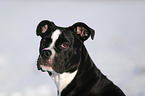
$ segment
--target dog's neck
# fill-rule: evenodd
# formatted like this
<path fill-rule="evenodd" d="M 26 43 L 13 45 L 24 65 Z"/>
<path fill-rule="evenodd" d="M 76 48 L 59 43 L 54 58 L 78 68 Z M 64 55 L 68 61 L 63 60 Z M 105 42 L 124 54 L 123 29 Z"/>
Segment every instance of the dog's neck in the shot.
<path fill-rule="evenodd" d="M 98 76 L 99 79 L 100 77 L 96 74 L 96 73 L 100 74 L 99 70 L 97 73 L 95 69 L 94 71 L 93 68 L 96 69 L 96 67 L 89 55 L 85 47 L 86 46 L 82 46 L 81 53 L 80 52 L 81 56 L 79 63 L 79 66 L 77 70 L 78 70 L 74 80 L 70 83 L 70 85 L 65 88 L 62 92 L 61 95 L 66 96 L 74 96 L 76 95 L 74 91 L 80 91 L 75 89 L 77 88 L 78 89 L 82 87 L 84 85 L 85 85 L 86 81 L 88 83 L 90 83 L 90 81 L 92 78 L 96 78 Z M 96 77 L 91 77 L 92 75 L 92 74 Z M 82 83 L 83 85 L 81 85 Z"/>
<path fill-rule="evenodd" d="M 61 74 L 54 72 L 53 71 L 51 76 L 55 83 L 57 88 L 58 96 L 60 96 L 60 94 L 65 87 L 73 80 L 76 75 L 77 71 L 77 69 L 75 72 L 71 73 L 67 73 L 65 72 Z"/>
<path fill-rule="evenodd" d="M 94 66 L 94 64 L 92 60 L 91 60 L 89 55 L 85 47 L 86 46 L 82 46 L 83 48 L 82 49 L 81 60 L 79 65 L 83 64 L 84 66 L 78 68 L 82 70 L 83 71 L 76 70 L 75 72 L 71 73 L 67 73 L 65 72 L 61 74 L 54 72 L 53 71 L 51 76 L 55 83 L 57 88 L 58 96 L 61 96 L 61 93 L 65 87 L 68 87 L 66 86 L 72 82 L 70 81 L 74 81 L 73 80 L 77 73 L 78 75 L 79 76 L 84 75 L 87 71 L 87 70 L 91 70 L 92 66 Z M 88 63 L 90 64 L 85 64 Z M 82 74 L 83 72 L 84 74 Z"/>

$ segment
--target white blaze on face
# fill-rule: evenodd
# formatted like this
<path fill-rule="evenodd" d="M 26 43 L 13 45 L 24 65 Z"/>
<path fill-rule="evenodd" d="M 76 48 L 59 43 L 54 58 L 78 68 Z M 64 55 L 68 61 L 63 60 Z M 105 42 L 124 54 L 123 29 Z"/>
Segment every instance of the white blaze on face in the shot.
<path fill-rule="evenodd" d="M 51 36 L 52 42 L 48 48 L 44 48 L 43 50 L 50 50 L 52 53 L 50 57 L 51 61 L 52 61 L 55 55 L 55 50 L 53 49 L 55 45 L 55 43 L 59 37 L 61 33 L 61 31 L 57 29 L 57 30 L 53 32 Z"/>

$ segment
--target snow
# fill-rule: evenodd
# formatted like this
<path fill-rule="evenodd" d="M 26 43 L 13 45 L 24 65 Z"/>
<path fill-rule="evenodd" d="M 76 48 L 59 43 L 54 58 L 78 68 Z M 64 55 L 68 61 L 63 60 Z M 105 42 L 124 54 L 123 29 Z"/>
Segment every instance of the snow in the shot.
<path fill-rule="evenodd" d="M 53 21 L 56 25 L 61 26 L 69 26 L 75 23 L 80 21 L 84 22 L 96 31 L 95 40 L 88 39 L 85 43 L 89 53 L 96 65 L 101 71 L 104 74 L 123 90 L 127 96 L 145 96 L 145 42 L 145 1 L 124 1 L 120 0 L 116 1 L 106 1 L 102 0 L 94 1 L 70 1 L 57 1 L 27 0 L 13 1 L 1 0 L 0 3 L 0 67 L 0 96 L 56 96 L 57 94 L 56 87 L 52 79 L 47 74 L 37 70 L 36 63 L 39 52 L 39 47 L 40 37 L 36 37 L 36 28 L 38 23 L 42 20 L 47 19 Z"/>

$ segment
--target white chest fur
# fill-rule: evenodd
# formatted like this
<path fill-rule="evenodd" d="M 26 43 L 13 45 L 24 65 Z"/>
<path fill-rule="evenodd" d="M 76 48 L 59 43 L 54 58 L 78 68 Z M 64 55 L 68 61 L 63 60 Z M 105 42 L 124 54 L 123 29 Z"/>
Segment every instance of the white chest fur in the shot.
<path fill-rule="evenodd" d="M 55 83 L 57 87 L 57 89 L 59 92 L 60 94 L 62 90 L 73 80 L 77 72 L 77 69 L 76 71 L 72 73 L 68 73 L 64 72 L 63 74 L 59 74 L 55 72 L 53 72 L 51 76 Z M 58 96 L 60 96 L 59 94 Z"/>
<path fill-rule="evenodd" d="M 77 72 L 76 70 L 75 72 L 71 73 L 64 73 L 60 75 L 60 92 L 73 80 Z"/>

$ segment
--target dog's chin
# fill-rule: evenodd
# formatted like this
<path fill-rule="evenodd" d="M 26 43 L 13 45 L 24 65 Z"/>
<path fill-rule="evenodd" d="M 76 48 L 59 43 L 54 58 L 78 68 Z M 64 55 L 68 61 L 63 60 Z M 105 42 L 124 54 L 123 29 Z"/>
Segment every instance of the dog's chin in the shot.
<path fill-rule="evenodd" d="M 51 77 L 53 71 L 52 67 L 43 65 L 40 65 L 40 70 L 43 72 L 48 72 Z"/>

